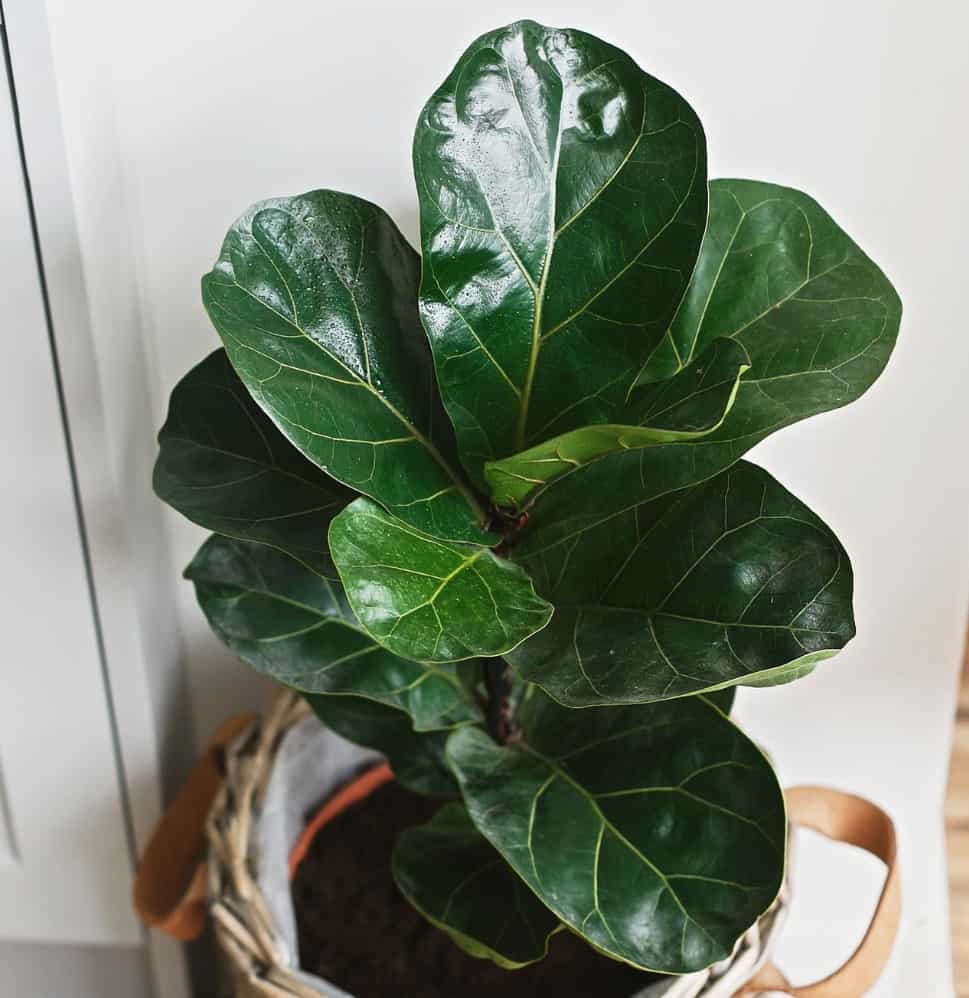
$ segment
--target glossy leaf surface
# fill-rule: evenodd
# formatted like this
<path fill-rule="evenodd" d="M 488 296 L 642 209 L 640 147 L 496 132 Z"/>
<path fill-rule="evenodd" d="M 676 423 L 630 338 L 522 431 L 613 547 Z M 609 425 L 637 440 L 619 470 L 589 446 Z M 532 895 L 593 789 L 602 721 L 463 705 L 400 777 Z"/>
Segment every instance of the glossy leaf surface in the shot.
<path fill-rule="evenodd" d="M 705 142 L 698 119 L 680 94 L 644 73 L 624 52 L 580 31 L 553 29 L 525 20 L 476 39 L 423 110 L 415 134 L 414 163 L 420 204 L 423 253 L 421 313 L 432 344 L 440 387 L 467 468 L 479 480 L 483 462 L 519 452 L 539 441 L 591 423 L 613 422 L 635 377 L 662 336 L 687 285 L 702 238 L 707 206 Z"/>
<path fill-rule="evenodd" d="M 606 953 L 647 970 L 678 974 L 696 971 L 728 956 L 737 940 L 772 902 L 784 877 L 786 824 L 782 792 L 766 758 L 712 703 L 696 697 L 661 704 L 567 711 L 536 690 L 523 713 L 527 744 L 501 748 L 479 729 L 459 729 L 448 738 L 447 753 L 473 822 L 536 894 L 561 920 Z"/>
<path fill-rule="evenodd" d="M 203 301 L 233 364 L 252 395 L 290 441 L 326 472 L 354 489 L 373 497 L 407 521 L 434 534 L 463 539 L 480 539 L 483 515 L 457 469 L 452 433 L 435 392 L 431 360 L 415 304 L 421 262 L 386 214 L 372 204 L 346 194 L 317 190 L 301 196 L 263 202 L 254 206 L 230 229 L 215 267 L 203 280 Z"/>
<path fill-rule="evenodd" d="M 729 337 L 744 345 L 753 366 L 731 420 L 732 432 L 766 432 L 804 416 L 835 408 L 857 398 L 879 375 L 894 345 L 901 316 L 901 302 L 885 275 L 813 199 L 796 190 L 752 180 L 715 180 L 710 183 L 710 216 L 696 271 L 664 341 L 680 365 L 688 363 L 716 338 Z M 665 375 L 666 355 L 660 350 L 643 372 L 644 381 Z"/>
<path fill-rule="evenodd" d="M 330 525 L 330 549 L 354 613 L 369 633 L 395 654 L 427 662 L 451 662 L 478 656 L 500 656 L 548 623 L 552 610 L 548 603 L 536 595 L 531 581 L 520 567 L 483 547 L 447 542 L 418 532 L 372 502 L 362 498 L 349 505 Z"/>
<path fill-rule="evenodd" d="M 901 302 L 885 275 L 812 199 L 797 191 L 755 181 L 719 180 L 711 182 L 710 220 L 694 279 L 665 340 L 644 369 L 643 383 L 668 377 L 716 338 L 729 337 L 744 345 L 752 367 L 744 376 L 735 401 L 722 426 L 708 436 L 687 444 L 660 445 L 635 453 L 613 455 L 572 471 L 539 497 L 532 512 L 533 521 L 542 525 L 546 541 L 571 533 L 579 523 L 620 516 L 632 506 L 717 475 L 770 433 L 811 415 L 836 408 L 858 398 L 879 376 L 894 346 L 901 317 Z"/>
<path fill-rule="evenodd" d="M 513 969 L 543 958 L 552 933 L 569 928 L 602 952 L 646 971 L 686 975 L 729 957 L 737 940 L 771 904 L 783 879 L 786 841 L 783 796 L 766 757 L 728 718 L 737 685 L 771 686 L 803 677 L 853 637 L 852 570 L 843 548 L 822 520 L 743 454 L 775 430 L 857 399 L 881 373 L 895 343 L 902 307 L 887 277 L 810 197 L 792 189 L 745 179 L 707 182 L 704 132 L 688 103 L 618 49 L 582 32 L 521 21 L 477 38 L 421 111 L 412 148 L 420 209 L 420 259 L 383 210 L 352 196 L 324 191 L 258 203 L 233 226 L 203 287 L 203 300 L 224 344 L 175 388 L 154 478 L 159 496 L 215 533 L 187 570 L 215 633 L 254 668 L 302 692 L 322 721 L 344 737 L 385 754 L 402 785 L 453 799 L 426 825 L 405 832 L 393 857 L 396 882 L 414 905 L 469 953 Z"/>
<path fill-rule="evenodd" d="M 539 960 L 546 955 L 550 936 L 561 927 L 558 919 L 540 900 L 473 824 L 463 803 L 451 803 L 442 808 L 429 823 L 403 831 L 393 853 L 394 880 L 405 897 L 432 923 L 449 934 L 460 947 L 475 957 L 488 958 L 511 970 Z"/>
<path fill-rule="evenodd" d="M 650 502 L 634 504 L 621 516 L 609 518 L 558 543 L 543 546 L 541 531 L 516 554 L 556 609 L 550 626 L 506 657 L 525 680 L 537 683 L 562 703 L 573 706 L 658 701 L 751 680 L 759 685 L 792 680 L 841 648 L 854 634 L 851 567 L 844 549 L 823 522 L 762 469 L 743 461 L 713 480 Z"/>
<path fill-rule="evenodd" d="M 709 434 L 722 425 L 737 395 L 741 378 L 749 368 L 749 359 L 742 345 L 728 339 L 719 339 L 701 357 L 667 380 L 637 387 L 619 414 L 620 424 L 598 424 L 577 429 L 544 442 L 520 454 L 486 464 L 485 473 L 491 496 L 499 506 L 521 507 L 536 493 L 561 476 L 609 453 L 635 450 L 666 443 L 696 440 Z"/>
<path fill-rule="evenodd" d="M 199 603 L 216 635 L 253 668 L 299 691 L 320 694 L 354 694 L 406 711 L 418 731 L 446 727 L 481 718 L 469 692 L 453 666 L 429 666 L 399 658 L 379 645 L 360 627 L 348 605 L 340 583 L 313 573 L 286 555 L 272 548 L 215 536 L 204 544 L 184 574 L 194 583 Z"/>
<path fill-rule="evenodd" d="M 354 495 L 319 469 L 287 441 L 251 397 L 230 364 L 224 350 L 217 350 L 191 370 L 172 391 L 167 420 L 159 433 L 160 449 L 152 481 L 157 495 L 195 523 L 226 536 L 263 543 L 287 551 L 309 568 L 335 578 L 326 543 L 327 529 L 332 518 Z"/>
<path fill-rule="evenodd" d="M 446 731 L 415 732 L 407 714 L 378 702 L 355 696 L 303 695 L 319 719 L 332 730 L 348 740 L 381 753 L 386 757 L 398 781 L 415 792 L 429 795 L 452 796 L 457 793 L 457 787 L 445 757 Z"/>

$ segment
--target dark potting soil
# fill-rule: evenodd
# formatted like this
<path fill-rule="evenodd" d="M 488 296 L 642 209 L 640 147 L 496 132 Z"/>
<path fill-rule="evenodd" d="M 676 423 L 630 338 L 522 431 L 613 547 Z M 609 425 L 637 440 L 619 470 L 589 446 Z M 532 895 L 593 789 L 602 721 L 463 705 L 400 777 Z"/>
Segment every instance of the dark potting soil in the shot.
<path fill-rule="evenodd" d="M 570 932 L 560 932 L 553 937 L 547 959 L 518 970 L 508 972 L 487 961 L 465 955 L 445 934 L 428 923 L 399 893 L 392 878 L 390 860 L 395 839 L 403 828 L 427 821 L 440 802 L 414 794 L 390 782 L 322 828 L 315 838 L 292 883 L 301 966 L 358 998 L 578 998 L 630 998 L 653 978 L 598 954 Z"/>

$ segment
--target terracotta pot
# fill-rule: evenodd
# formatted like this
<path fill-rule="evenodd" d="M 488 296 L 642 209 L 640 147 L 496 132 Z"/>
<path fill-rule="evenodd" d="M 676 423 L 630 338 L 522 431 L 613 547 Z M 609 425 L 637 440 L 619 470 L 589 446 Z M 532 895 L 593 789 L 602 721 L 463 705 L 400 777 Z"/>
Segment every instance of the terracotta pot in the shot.
<path fill-rule="evenodd" d="M 289 878 L 292 879 L 319 831 L 351 806 L 363 800 L 379 788 L 394 779 L 393 772 L 385 761 L 365 771 L 338 790 L 320 809 L 306 826 L 294 845 L 289 855 Z"/>

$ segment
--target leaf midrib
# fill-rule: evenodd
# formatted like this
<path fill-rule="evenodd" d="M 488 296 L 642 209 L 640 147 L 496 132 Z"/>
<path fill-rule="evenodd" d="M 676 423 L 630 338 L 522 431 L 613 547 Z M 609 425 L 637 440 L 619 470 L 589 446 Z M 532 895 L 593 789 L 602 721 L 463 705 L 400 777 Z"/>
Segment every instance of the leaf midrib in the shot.
<path fill-rule="evenodd" d="M 618 450 L 644 450 L 654 446 L 669 446 L 679 443 L 690 443 L 716 432 L 725 422 L 738 394 L 742 376 L 749 369 L 749 365 L 742 365 L 737 374 L 701 388 L 655 412 L 651 412 L 638 423 L 603 423 L 567 432 L 510 457 L 487 463 L 491 470 L 536 487 L 522 501 L 530 506 L 534 504 L 551 480 L 559 480 L 563 474 L 561 466 L 568 465 L 571 473 L 609 454 L 609 449 L 582 459 L 568 457 L 562 454 L 558 445 L 544 457 L 527 457 L 534 452 L 543 453 L 553 443 L 584 434 L 586 430 L 614 435 Z M 693 429 L 675 429 L 651 425 L 652 422 L 703 395 L 718 391 L 726 384 L 732 384 L 732 390 L 715 421 Z M 540 475 L 537 465 L 555 465 L 549 477 L 533 478 L 511 469 L 516 467 L 534 469 Z M 638 440 L 633 445 L 628 442 L 630 436 Z M 658 435 L 651 439 L 648 434 Z"/>
<path fill-rule="evenodd" d="M 452 581 L 465 570 L 472 568 L 475 562 L 485 554 L 489 553 L 489 549 L 482 547 L 477 551 L 461 559 L 460 563 L 446 575 L 442 577 L 432 593 L 422 601 L 398 616 L 387 637 L 391 636 L 401 620 L 412 614 L 428 607 L 434 607 L 439 596 Z M 394 571 L 400 570 L 395 567 Z"/>
<path fill-rule="evenodd" d="M 540 753 L 527 744 L 522 744 L 521 749 L 541 762 L 551 771 L 552 777 L 541 786 L 543 792 L 555 777 L 570 785 L 579 796 L 584 799 L 599 821 L 601 826 L 611 833 L 657 877 L 672 897 L 684 918 L 695 924 L 706 933 L 705 929 L 691 916 L 668 880 L 667 875 L 627 838 L 604 814 L 593 796 L 553 759 Z M 540 886 L 533 850 L 529 841 L 529 851 L 532 861 L 533 870 Z"/>
<path fill-rule="evenodd" d="M 695 623 L 708 624 L 720 627 L 759 630 L 778 630 L 788 632 L 828 635 L 837 634 L 837 631 L 825 629 L 779 624 L 765 624 L 725 621 L 687 615 L 659 609 L 646 609 L 587 603 L 562 603 L 556 605 L 560 611 L 575 610 L 580 612 L 598 609 L 603 609 L 622 614 L 637 615 L 650 618 L 661 617 Z"/>
<path fill-rule="evenodd" d="M 371 635 L 361 627 L 353 625 L 340 611 L 331 614 L 297 600 L 272 591 L 234 583 L 230 585 L 242 596 L 250 596 L 261 597 L 300 609 L 317 618 L 312 628 L 331 623 L 360 635 L 370 641 L 369 645 L 337 660 L 332 661 L 313 671 L 324 672 L 353 658 L 362 657 L 376 651 L 388 651 L 380 643 L 375 641 Z M 405 691 L 433 676 L 445 680 L 463 694 L 465 689 L 457 676 L 439 668 L 437 663 L 422 662 L 417 660 L 402 660 L 425 670 L 425 674 L 412 684 L 389 692 L 393 696 Z M 267 639 L 263 638 L 246 638 L 261 644 L 290 637 L 307 632 L 310 628 Z"/>
<path fill-rule="evenodd" d="M 529 355 L 515 435 L 515 451 L 522 451 L 528 438 L 527 425 L 530 405 L 540 352 L 545 341 L 554 333 L 568 325 L 582 313 L 624 274 L 666 227 L 649 240 L 629 264 L 616 275 L 575 313 L 543 335 L 541 328 L 544 302 L 552 259 L 559 236 L 599 198 L 626 166 L 645 134 L 647 116 L 646 83 L 643 79 L 643 113 L 639 133 L 619 165 L 597 189 L 587 202 L 558 228 L 556 222 L 557 185 L 563 132 L 560 105 L 555 149 L 549 171 L 549 196 L 547 244 L 537 291 L 532 280 L 528 280 L 534 294 L 534 306 Z M 519 103 L 525 128 L 530 132 L 524 110 Z M 673 217 L 679 214 L 679 207 Z M 565 89 L 563 80 L 563 99 Z M 513 89 L 517 101 L 517 92 Z"/>
<path fill-rule="evenodd" d="M 275 473 L 292 479 L 323 495 L 327 495 L 323 486 L 317 483 L 312 482 L 295 472 L 290 471 L 275 463 L 271 463 L 251 456 L 203 442 L 193 438 L 174 433 L 167 433 L 166 437 L 171 440 L 190 445 L 195 448 L 214 453 L 240 461 L 253 464 L 262 469 L 262 473 Z M 333 499 L 332 503 L 339 503 L 341 499 Z"/>
<path fill-rule="evenodd" d="M 549 170 L 547 242 L 538 289 L 533 289 L 534 303 L 528 364 L 523 386 L 515 435 L 515 450 L 521 450 L 525 443 L 528 416 L 539 354 L 541 350 L 543 340 L 541 328 L 544 301 L 556 238 L 555 224 L 558 172 L 562 138 L 561 109 L 560 105 L 555 148 Z M 522 109 L 523 120 L 527 126 Z"/>
<path fill-rule="evenodd" d="M 483 524 L 486 515 L 468 488 L 432 442 L 365 378 L 355 371 L 308 333 L 302 325 L 277 310 L 236 280 L 231 261 L 226 260 L 232 276 L 231 284 L 221 286 L 235 286 L 259 305 L 282 320 L 323 353 L 326 357 L 378 400 L 407 430 L 414 439 L 424 447 L 453 483 L 472 511 L 479 525 Z M 361 342 L 366 340 L 353 292 L 347 287 L 329 259 L 324 252 L 323 257 L 328 267 L 347 291 L 354 305 Z M 278 210 L 306 227 L 302 222 L 283 209 Z M 262 355 L 282 367 L 288 367 L 273 357 Z M 318 377 L 322 375 L 306 370 L 307 376 Z M 245 348 L 259 352 L 246 343 L 239 343 Z M 254 235 L 250 232 L 250 238 L 259 245 Z M 268 335 L 276 335 L 266 330 Z M 315 241 L 319 244 L 319 240 L 314 236 Z M 263 246 L 258 247 L 264 252 Z"/>

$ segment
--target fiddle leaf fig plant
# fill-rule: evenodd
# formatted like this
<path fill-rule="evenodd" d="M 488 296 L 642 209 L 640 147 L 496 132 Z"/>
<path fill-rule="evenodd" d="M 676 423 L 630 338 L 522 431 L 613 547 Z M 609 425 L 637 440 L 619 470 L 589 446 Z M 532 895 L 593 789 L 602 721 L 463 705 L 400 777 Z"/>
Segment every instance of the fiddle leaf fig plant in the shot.
<path fill-rule="evenodd" d="M 902 305 L 885 275 L 809 196 L 756 180 L 707 180 L 705 135 L 690 104 L 616 48 L 587 34 L 522 21 L 477 38 L 420 113 L 413 146 L 421 238 L 420 256 L 381 209 L 352 195 L 323 190 L 256 203 L 231 228 L 201 294 L 223 344 L 174 388 L 154 475 L 158 495 L 212 534 L 185 572 L 215 633 L 249 665 L 300 692 L 333 731 L 385 754 L 403 785 L 443 799 L 433 820 L 402 834 L 392 860 L 399 891 L 467 952 L 513 969 L 543 958 L 555 933 L 569 929 L 602 953 L 656 974 L 689 974 L 730 956 L 736 941 L 771 905 L 785 876 L 786 820 L 782 793 L 767 758 L 729 717 L 734 688 L 792 682 L 838 652 L 853 635 L 851 562 L 837 538 L 817 515 L 743 454 L 775 430 L 857 399 L 881 373 L 896 340 Z"/>

